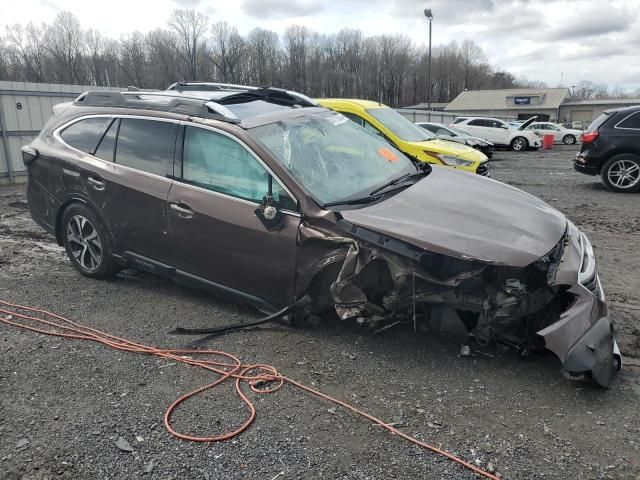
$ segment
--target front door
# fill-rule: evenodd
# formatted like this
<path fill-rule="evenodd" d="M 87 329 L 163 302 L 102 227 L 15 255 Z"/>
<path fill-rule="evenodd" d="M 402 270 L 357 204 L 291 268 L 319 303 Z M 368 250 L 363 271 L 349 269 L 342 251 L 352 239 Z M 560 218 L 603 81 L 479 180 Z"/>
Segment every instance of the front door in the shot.
<path fill-rule="evenodd" d="M 266 301 L 268 306 L 279 307 L 290 303 L 293 298 L 298 229 L 300 220 L 295 201 L 270 173 L 254 153 L 226 133 L 205 127 L 185 126 L 181 181 L 176 181 L 169 192 L 168 231 L 172 258 L 171 264 L 181 271 L 203 279 L 235 294 Z M 283 217 L 278 229 L 268 230 L 254 211 L 268 192 L 271 182 L 273 196 Z"/>

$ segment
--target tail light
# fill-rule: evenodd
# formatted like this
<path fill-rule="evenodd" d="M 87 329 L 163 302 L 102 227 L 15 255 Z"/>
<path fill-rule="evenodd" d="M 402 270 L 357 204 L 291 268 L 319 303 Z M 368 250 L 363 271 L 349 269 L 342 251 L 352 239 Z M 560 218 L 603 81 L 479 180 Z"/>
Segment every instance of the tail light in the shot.
<path fill-rule="evenodd" d="M 591 143 L 597 139 L 599 135 L 599 134 L 598 130 L 594 132 L 586 132 L 581 135 L 580 139 L 582 143 Z"/>

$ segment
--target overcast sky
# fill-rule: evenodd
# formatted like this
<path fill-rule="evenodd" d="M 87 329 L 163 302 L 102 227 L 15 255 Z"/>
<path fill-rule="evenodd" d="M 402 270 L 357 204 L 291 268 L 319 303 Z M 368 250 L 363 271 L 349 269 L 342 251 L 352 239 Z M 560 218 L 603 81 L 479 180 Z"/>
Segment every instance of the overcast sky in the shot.
<path fill-rule="evenodd" d="M 11 23 L 50 22 L 58 10 L 69 10 L 78 17 L 84 28 L 95 28 L 107 35 L 118 38 L 120 34 L 136 30 L 144 32 L 165 26 L 172 8 L 193 8 L 207 15 L 211 22 L 223 20 L 237 26 L 242 35 L 258 26 L 282 33 L 289 24 L 300 24 L 322 33 L 336 32 L 345 27 L 361 29 L 365 35 L 403 33 L 408 35 L 419 45 L 427 42 L 427 22 L 422 12 L 427 6 L 434 11 L 433 44 L 437 45 L 467 38 L 474 40 L 483 48 L 492 66 L 532 80 L 542 80 L 551 86 L 575 84 L 584 79 L 633 90 L 640 88 L 640 0 L 425 0 L 146 0 L 0 0 L 0 28 Z"/>

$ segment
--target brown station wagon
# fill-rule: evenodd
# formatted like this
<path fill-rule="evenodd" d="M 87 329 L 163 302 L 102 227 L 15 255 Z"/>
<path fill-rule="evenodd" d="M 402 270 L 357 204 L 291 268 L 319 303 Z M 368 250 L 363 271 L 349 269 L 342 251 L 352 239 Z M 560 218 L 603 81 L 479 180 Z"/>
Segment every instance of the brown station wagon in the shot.
<path fill-rule="evenodd" d="M 548 348 L 559 357 L 569 377 L 589 377 L 606 387 L 621 364 L 591 244 L 585 235 L 559 212 L 529 194 L 488 178 L 412 161 L 380 137 L 298 93 L 278 89 L 209 84 L 178 84 L 163 92 L 87 92 L 71 103 L 59 105 L 39 136 L 22 153 L 29 171 L 28 200 L 32 217 L 64 246 L 74 267 L 88 277 L 105 278 L 123 267 L 134 267 L 217 292 L 271 313 L 307 295 L 313 300 L 298 316 L 334 313 L 342 320 L 352 319 L 377 329 L 399 321 L 428 325 L 432 331 L 452 322 L 462 325 L 477 342 L 502 342 L 524 352 Z"/>

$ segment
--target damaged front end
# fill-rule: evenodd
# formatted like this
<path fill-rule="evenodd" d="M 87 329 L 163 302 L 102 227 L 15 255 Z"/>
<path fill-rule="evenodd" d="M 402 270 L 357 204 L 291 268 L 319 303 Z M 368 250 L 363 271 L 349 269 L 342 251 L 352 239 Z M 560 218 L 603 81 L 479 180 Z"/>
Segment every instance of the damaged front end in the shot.
<path fill-rule="evenodd" d="M 397 323 L 410 321 L 415 329 L 441 330 L 444 323 L 458 323 L 467 334 L 467 340 L 472 339 L 482 345 L 494 342 L 505 344 L 523 353 L 548 348 L 560 358 L 568 377 L 589 377 L 606 388 L 621 364 L 602 290 L 595 267 L 595 259 L 589 241 L 570 221 L 565 233 L 550 252 L 525 267 L 514 267 L 471 258 L 461 258 L 432 252 L 406 242 L 339 219 L 338 227 L 345 233 L 344 237 L 322 238 L 340 245 L 325 257 L 323 265 L 332 264 L 334 269 L 329 279 L 328 291 L 316 290 L 317 301 L 332 304 L 341 320 L 352 319 L 375 330 L 382 329 Z"/>

